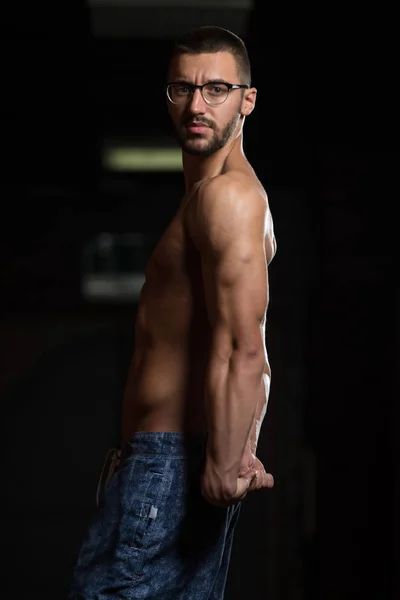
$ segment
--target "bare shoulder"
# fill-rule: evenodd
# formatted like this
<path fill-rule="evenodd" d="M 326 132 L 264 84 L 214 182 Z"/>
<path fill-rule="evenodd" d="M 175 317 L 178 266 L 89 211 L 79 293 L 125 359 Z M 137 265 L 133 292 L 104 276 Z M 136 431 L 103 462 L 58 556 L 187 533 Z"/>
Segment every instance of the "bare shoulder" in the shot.
<path fill-rule="evenodd" d="M 265 191 L 256 179 L 249 176 L 239 171 L 232 170 L 228 173 L 222 174 L 207 181 L 199 189 L 199 199 L 204 208 L 211 209 L 215 214 L 234 209 L 235 213 L 243 210 L 247 213 L 251 213 L 254 211 L 265 211 L 268 201 Z"/>
<path fill-rule="evenodd" d="M 207 231 L 216 227 L 231 230 L 233 236 L 237 228 L 243 229 L 245 225 L 256 222 L 261 223 L 265 214 L 267 206 L 266 200 L 261 193 L 255 181 L 239 172 L 231 171 L 229 173 L 220 175 L 205 182 L 198 190 L 197 207 L 197 224 L 200 230 Z"/>
<path fill-rule="evenodd" d="M 259 181 L 255 178 L 241 172 L 232 170 L 228 173 L 222 174 L 207 181 L 198 189 L 193 225 L 194 232 L 199 242 L 207 241 L 214 244 L 224 245 L 233 240 L 245 237 L 252 240 L 265 240 L 267 245 L 269 262 L 275 253 L 276 247 L 272 218 L 269 206 L 267 194 Z"/>

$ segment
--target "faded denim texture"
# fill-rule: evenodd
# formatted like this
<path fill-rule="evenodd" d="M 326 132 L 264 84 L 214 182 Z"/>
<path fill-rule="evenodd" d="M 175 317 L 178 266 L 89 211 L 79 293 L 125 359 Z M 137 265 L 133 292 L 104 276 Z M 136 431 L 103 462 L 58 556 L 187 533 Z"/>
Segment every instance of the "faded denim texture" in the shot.
<path fill-rule="evenodd" d="M 140 432 L 133 435 L 123 452 L 121 459 L 104 492 L 94 520 L 80 550 L 70 589 L 69 600 L 104 600 L 108 599 L 151 600 L 223 600 L 234 529 L 240 510 L 240 503 L 227 508 L 215 507 L 206 502 L 200 493 L 200 477 L 204 464 L 206 436 L 185 436 L 180 433 L 161 432 L 157 433 Z"/>

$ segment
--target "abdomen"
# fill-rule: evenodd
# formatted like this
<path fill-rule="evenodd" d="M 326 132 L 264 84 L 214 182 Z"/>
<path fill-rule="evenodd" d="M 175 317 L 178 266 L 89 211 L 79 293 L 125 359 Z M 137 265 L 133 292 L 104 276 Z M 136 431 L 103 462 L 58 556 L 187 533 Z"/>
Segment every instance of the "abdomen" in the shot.
<path fill-rule="evenodd" d="M 125 391 L 123 409 L 123 429 L 127 437 L 134 430 L 177 431 L 187 429 L 205 431 L 204 396 L 204 385 L 208 360 L 210 340 L 208 324 L 200 310 L 196 315 L 190 310 L 189 303 L 183 298 L 165 298 L 158 305 L 156 311 L 153 302 L 143 303 L 138 312 L 135 334 L 135 350 Z"/>

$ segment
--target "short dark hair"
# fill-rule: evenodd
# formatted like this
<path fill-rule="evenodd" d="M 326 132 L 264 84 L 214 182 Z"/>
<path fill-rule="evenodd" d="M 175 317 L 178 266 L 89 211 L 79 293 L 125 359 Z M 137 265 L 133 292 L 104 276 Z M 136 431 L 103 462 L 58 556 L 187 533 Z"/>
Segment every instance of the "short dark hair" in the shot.
<path fill-rule="evenodd" d="M 183 54 L 195 54 L 225 52 L 229 52 L 235 57 L 239 75 L 243 79 L 239 83 L 251 85 L 251 70 L 249 58 L 246 46 L 240 37 L 228 30 L 218 26 L 202 26 L 188 32 L 176 40 L 173 46 L 170 62 L 178 55 Z"/>

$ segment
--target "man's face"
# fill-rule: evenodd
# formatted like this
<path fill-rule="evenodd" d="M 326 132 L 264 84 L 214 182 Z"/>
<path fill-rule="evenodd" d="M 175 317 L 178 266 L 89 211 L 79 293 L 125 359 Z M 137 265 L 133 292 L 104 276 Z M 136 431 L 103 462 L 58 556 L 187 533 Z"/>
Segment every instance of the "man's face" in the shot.
<path fill-rule="evenodd" d="M 175 104 L 169 102 L 169 112 L 171 116 L 176 136 L 183 150 L 190 155 L 208 156 L 225 146 L 236 130 L 240 119 L 243 102 L 243 93 L 241 89 L 232 90 L 223 104 L 212 106 L 207 103 L 202 96 L 200 90 L 196 89 L 187 103 Z M 225 81 L 232 84 L 243 84 L 240 80 L 235 59 L 229 52 L 220 52 L 194 55 L 184 53 L 174 58 L 169 70 L 168 82 L 183 82 L 195 85 L 200 85 L 214 81 Z"/>

